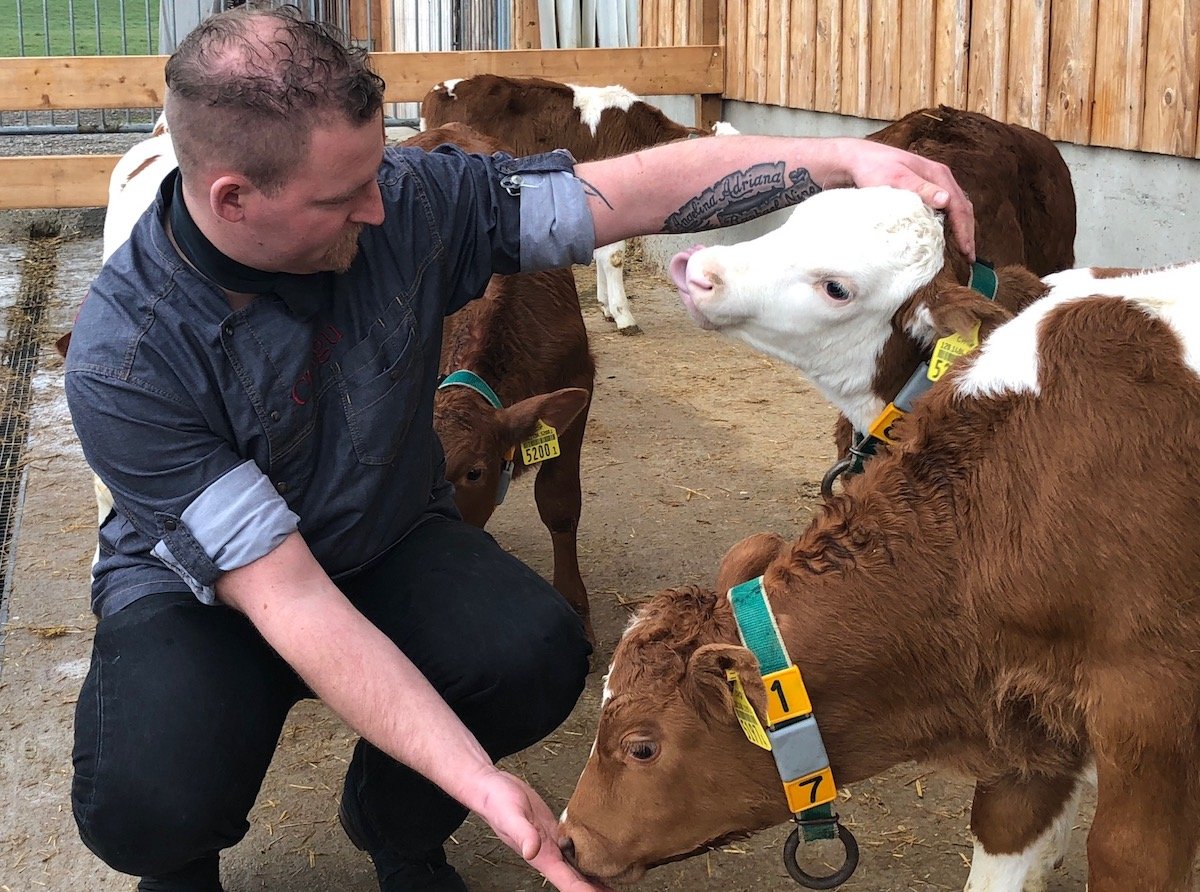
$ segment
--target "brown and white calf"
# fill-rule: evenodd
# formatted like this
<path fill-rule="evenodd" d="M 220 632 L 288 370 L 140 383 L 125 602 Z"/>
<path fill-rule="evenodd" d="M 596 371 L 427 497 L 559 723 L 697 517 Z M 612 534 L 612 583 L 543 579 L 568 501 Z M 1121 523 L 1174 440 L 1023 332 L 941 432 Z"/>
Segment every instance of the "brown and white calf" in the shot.
<path fill-rule="evenodd" d="M 841 454 L 850 443 L 850 425 L 863 432 L 904 384 L 937 339 L 974 319 L 984 322 L 984 331 L 1023 306 L 1024 287 L 1011 288 L 1002 270 L 995 302 L 954 286 L 968 284 L 971 266 L 952 240 L 932 242 L 925 230 L 934 224 L 927 215 L 897 212 L 905 198 L 881 189 L 836 189 L 821 193 L 797 206 L 782 227 L 748 243 L 689 250 L 674 257 L 670 271 L 692 320 L 796 366 L 844 416 L 836 437 Z M 1072 267 L 1077 210 L 1069 170 L 1053 143 L 1043 135 L 975 113 L 942 107 L 915 112 L 868 137 L 947 164 L 974 204 L 977 255 L 999 266 L 1020 264 L 1039 276 Z M 872 266 L 865 258 L 892 255 L 907 243 L 911 257 L 903 278 Z"/>
<path fill-rule="evenodd" d="M 440 371 L 444 376 L 463 369 L 481 377 L 503 404 L 498 410 L 478 391 L 463 386 L 441 387 L 435 397 L 434 426 L 445 450 L 447 479 L 455 486 L 455 502 L 466 521 L 483 528 L 496 508 L 506 459 L 510 459 L 513 478 L 524 474 L 521 443 L 534 434 L 540 420 L 556 429 L 561 455 L 538 463 L 534 495 L 541 520 L 550 532 L 554 556 L 553 585 L 583 618 L 589 639 L 594 641 L 586 589 L 579 571 L 577 533 L 581 510 L 580 456 L 596 371 L 573 277 L 569 269 L 492 276 L 485 294 L 447 318 L 444 328 Z M 419 133 L 402 144 L 429 149 L 450 141 L 471 152 L 492 153 L 506 147 L 464 125 L 456 124 Z"/>
<path fill-rule="evenodd" d="M 970 823 L 977 841 L 967 889 L 976 892 L 1018 892 L 1037 886 L 1037 874 L 1060 855 L 1083 777 L 1094 776 L 1099 799 L 1087 842 L 1089 892 L 1189 890 L 1200 836 L 1200 455 L 1200 264 L 1147 272 L 1077 270 L 1046 277 L 1045 295 L 1002 327 L 931 389 L 900 426 L 898 443 L 849 482 L 793 543 L 764 533 L 744 541 L 725 555 L 714 590 L 691 588 L 663 592 L 638 614 L 615 651 L 594 749 L 563 818 L 562 842 L 584 872 L 613 880 L 636 880 L 649 867 L 791 819 L 772 757 L 747 741 L 734 716 L 725 670 L 737 669 L 760 717 L 766 702 L 756 659 L 739 643 L 726 588 L 759 574 L 792 658 L 800 666 L 836 780 L 848 785 L 908 760 L 946 765 L 977 779 Z"/>
<path fill-rule="evenodd" d="M 661 111 L 620 86 L 584 87 L 536 78 L 518 78 L 487 74 L 439 83 L 422 99 L 422 127 L 434 127 L 457 120 L 501 141 L 519 156 L 565 148 L 581 163 L 635 151 L 666 142 L 707 134 L 700 130 L 675 123 Z M 622 272 L 626 243 L 618 242 L 595 250 L 597 299 L 606 318 L 615 321 L 621 334 L 636 334 L 641 332 L 630 310 Z"/>

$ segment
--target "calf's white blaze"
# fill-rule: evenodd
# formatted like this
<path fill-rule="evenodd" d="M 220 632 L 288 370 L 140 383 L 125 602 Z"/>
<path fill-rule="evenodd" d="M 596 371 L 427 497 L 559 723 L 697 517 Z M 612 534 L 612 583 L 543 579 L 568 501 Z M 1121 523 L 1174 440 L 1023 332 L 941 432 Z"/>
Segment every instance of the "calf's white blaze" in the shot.
<path fill-rule="evenodd" d="M 942 222 L 913 192 L 886 187 L 823 191 L 797 206 L 782 227 L 751 242 L 699 250 L 687 261 L 687 286 L 694 314 L 724 333 L 798 368 L 858 429 L 866 429 L 884 405 L 871 388 L 878 357 L 892 333 L 892 316 L 915 291 L 931 281 L 942 267 L 945 243 Z M 829 295 L 830 281 L 849 292 L 848 298 L 840 301 Z"/>
<path fill-rule="evenodd" d="M 1090 269 L 1067 270 L 1042 279 L 1052 290 L 990 336 L 957 384 L 958 392 L 965 397 L 983 397 L 1022 393 L 1039 394 L 1038 363 L 1038 337 L 1042 321 L 1053 310 L 1068 303 L 1097 295 L 1129 300 L 1148 314 L 1161 319 L 1175 331 L 1182 344 L 1185 362 L 1200 375 L 1200 302 L 1194 296 L 1200 285 L 1200 262 L 1186 265 L 1110 278 L 1096 278 Z"/>

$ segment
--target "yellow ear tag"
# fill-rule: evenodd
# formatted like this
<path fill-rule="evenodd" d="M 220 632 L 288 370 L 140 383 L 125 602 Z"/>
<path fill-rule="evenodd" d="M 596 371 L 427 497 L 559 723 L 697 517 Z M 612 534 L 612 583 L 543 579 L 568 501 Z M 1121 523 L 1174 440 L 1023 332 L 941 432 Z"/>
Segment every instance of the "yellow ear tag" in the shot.
<path fill-rule="evenodd" d="M 963 337 L 956 333 L 940 339 L 935 343 L 927 374 L 928 380 L 937 381 L 946 373 L 956 360 L 977 348 L 980 342 L 980 323 L 977 322 L 967 337 Z"/>
<path fill-rule="evenodd" d="M 770 751 L 772 747 L 770 740 L 767 735 L 745 692 L 737 672 L 732 670 L 726 670 L 727 679 L 731 682 L 734 708 L 735 715 L 745 735 L 749 741 L 763 749 Z"/>
<path fill-rule="evenodd" d="M 521 443 L 523 463 L 527 466 L 557 457 L 561 454 L 556 429 L 548 425 L 539 419 L 537 429 L 533 435 Z"/>

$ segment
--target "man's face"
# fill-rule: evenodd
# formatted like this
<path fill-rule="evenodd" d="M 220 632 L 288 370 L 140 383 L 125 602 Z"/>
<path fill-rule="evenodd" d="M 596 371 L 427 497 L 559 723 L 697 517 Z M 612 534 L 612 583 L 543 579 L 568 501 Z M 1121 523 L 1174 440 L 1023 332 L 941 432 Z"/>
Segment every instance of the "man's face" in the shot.
<path fill-rule="evenodd" d="M 307 156 L 276 194 L 253 191 L 245 197 L 245 236 L 253 240 L 259 268 L 294 273 L 310 273 L 327 270 L 344 271 L 356 255 L 358 237 L 363 225 L 379 225 L 385 219 L 377 177 L 384 145 L 382 121 L 378 118 L 360 126 L 339 120 L 312 131 Z"/>

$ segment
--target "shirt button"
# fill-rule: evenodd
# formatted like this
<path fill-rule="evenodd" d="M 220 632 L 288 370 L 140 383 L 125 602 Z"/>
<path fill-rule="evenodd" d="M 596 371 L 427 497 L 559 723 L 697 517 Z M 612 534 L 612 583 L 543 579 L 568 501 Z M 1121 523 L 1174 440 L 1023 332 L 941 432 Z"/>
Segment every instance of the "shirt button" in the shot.
<path fill-rule="evenodd" d="M 278 422 L 281 417 L 281 413 L 277 410 L 273 410 L 270 414 L 270 419 L 274 422 Z"/>
<path fill-rule="evenodd" d="M 234 332 L 234 328 L 231 324 L 227 324 L 223 326 L 223 333 L 227 336 L 233 336 Z"/>
<path fill-rule="evenodd" d="M 164 530 L 168 532 L 172 532 L 176 531 L 178 526 L 176 521 L 172 519 L 166 519 L 163 524 Z"/>
<path fill-rule="evenodd" d="M 290 488 L 288 483 L 284 481 L 276 482 L 276 488 L 279 493 L 282 494 L 286 493 Z"/>

